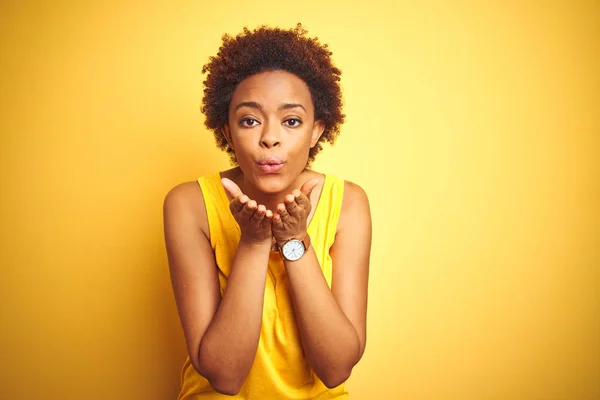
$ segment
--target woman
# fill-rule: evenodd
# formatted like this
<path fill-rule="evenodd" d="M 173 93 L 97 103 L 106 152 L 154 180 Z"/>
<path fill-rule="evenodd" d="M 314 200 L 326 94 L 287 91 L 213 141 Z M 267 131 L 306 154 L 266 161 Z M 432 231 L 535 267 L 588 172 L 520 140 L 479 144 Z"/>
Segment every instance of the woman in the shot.
<path fill-rule="evenodd" d="M 218 147 L 230 153 L 235 168 L 178 185 L 169 192 L 164 203 L 165 236 L 172 283 L 189 355 L 182 370 L 180 399 L 216 399 L 233 397 L 245 399 L 340 399 L 349 397 L 344 384 L 365 350 L 368 273 L 371 238 L 371 221 L 367 196 L 358 185 L 308 169 L 324 141 L 333 143 L 344 117 L 341 111 L 340 71 L 332 64 L 327 46 L 307 36 L 301 24 L 290 30 L 262 27 L 252 31 L 246 29 L 235 38 L 225 35 L 219 52 L 203 69 L 206 77 L 202 111 L 206 116 L 206 126 L 214 132 Z"/>

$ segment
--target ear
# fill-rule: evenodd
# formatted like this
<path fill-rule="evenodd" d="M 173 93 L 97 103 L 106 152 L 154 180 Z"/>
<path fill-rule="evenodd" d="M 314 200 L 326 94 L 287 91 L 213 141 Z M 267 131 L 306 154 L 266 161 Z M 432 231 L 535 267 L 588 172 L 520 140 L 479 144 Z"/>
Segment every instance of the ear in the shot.
<path fill-rule="evenodd" d="M 313 148 L 318 142 L 325 129 L 325 125 L 324 121 L 320 120 L 316 120 L 313 125 L 313 128 L 310 143 L 310 147 Z"/>
<path fill-rule="evenodd" d="M 221 133 L 225 138 L 227 142 L 231 149 L 235 150 L 234 148 L 233 141 L 232 141 L 230 129 L 228 124 L 225 124 L 221 129 Z"/>

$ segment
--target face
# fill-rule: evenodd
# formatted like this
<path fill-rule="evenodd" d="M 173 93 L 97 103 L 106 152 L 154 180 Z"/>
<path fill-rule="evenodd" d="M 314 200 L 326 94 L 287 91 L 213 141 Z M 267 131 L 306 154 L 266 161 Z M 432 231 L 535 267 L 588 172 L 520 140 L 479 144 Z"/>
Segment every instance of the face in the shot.
<path fill-rule="evenodd" d="M 314 107 L 308 87 L 303 80 L 293 74 L 283 71 L 269 71 L 250 76 L 238 84 L 233 94 L 229 107 L 228 123 L 223 129 L 223 133 L 234 151 L 245 180 L 261 191 L 267 193 L 275 193 L 283 191 L 294 185 L 297 178 L 306 167 L 310 148 L 315 146 L 324 129 L 322 121 L 314 121 Z"/>

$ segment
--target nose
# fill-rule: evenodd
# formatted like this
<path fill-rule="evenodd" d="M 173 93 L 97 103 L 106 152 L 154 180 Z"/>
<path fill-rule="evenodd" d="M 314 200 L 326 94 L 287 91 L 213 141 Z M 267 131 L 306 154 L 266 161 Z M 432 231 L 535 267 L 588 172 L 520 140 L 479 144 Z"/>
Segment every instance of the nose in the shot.
<path fill-rule="evenodd" d="M 260 145 L 265 148 L 269 148 L 276 147 L 281 145 L 279 125 L 276 123 L 264 123 L 262 134 L 260 140 L 261 140 Z"/>

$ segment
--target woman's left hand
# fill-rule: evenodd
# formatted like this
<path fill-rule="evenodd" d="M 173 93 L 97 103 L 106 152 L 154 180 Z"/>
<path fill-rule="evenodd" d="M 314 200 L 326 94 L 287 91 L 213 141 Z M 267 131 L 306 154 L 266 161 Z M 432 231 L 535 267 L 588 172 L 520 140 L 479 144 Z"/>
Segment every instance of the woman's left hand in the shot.
<path fill-rule="evenodd" d="M 312 191 L 320 182 L 320 178 L 313 178 L 303 184 L 300 190 L 296 189 L 292 193 L 287 195 L 284 202 L 277 205 L 277 209 L 274 213 L 272 220 L 272 231 L 277 243 L 281 245 L 288 240 L 293 239 L 297 239 L 301 240 L 307 235 L 307 219 L 310 213 L 311 209 L 310 195 Z"/>

